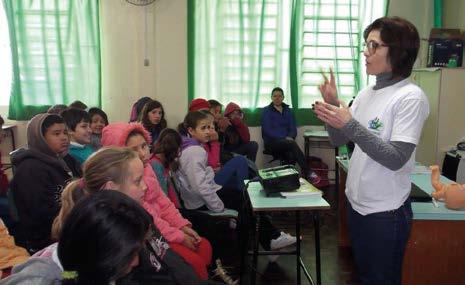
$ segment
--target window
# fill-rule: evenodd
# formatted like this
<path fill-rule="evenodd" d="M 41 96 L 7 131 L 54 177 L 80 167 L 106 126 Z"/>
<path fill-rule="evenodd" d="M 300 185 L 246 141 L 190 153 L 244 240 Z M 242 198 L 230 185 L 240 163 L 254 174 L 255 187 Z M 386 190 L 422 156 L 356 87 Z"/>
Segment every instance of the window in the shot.
<path fill-rule="evenodd" d="M 283 82 L 283 88 L 287 89 L 289 82 L 288 68 L 289 62 L 289 29 L 281 28 L 288 26 L 291 12 L 291 0 L 246 1 L 238 0 L 230 0 L 228 1 L 190 1 L 189 5 L 194 5 L 197 12 L 195 16 L 196 26 L 193 50 L 195 50 L 195 82 L 191 82 L 195 87 L 195 97 L 203 97 L 209 99 L 215 99 L 225 104 L 231 101 L 239 102 L 242 107 L 251 108 L 255 106 L 263 106 L 269 103 L 270 93 L 277 82 Z M 285 99 L 290 103 L 290 98 Z"/>
<path fill-rule="evenodd" d="M 45 111 L 50 106 L 56 104 L 68 104 L 75 100 L 81 100 L 91 106 L 100 106 L 100 54 L 98 16 L 98 1 L 90 0 L 58 0 L 52 1 L 30 0 L 3 0 L 9 29 L 13 71 L 11 96 L 9 108 L 9 118 L 19 120 L 27 120 L 36 114 Z"/>
<path fill-rule="evenodd" d="M 8 27 L 7 22 L 5 11 L 3 5 L 3 1 L 0 1 L 0 60 L 1 64 L 0 73 L 0 106 L 4 106 L 8 105 L 11 88 L 12 73 L 11 52 Z"/>
<path fill-rule="evenodd" d="M 359 89 L 357 75 L 361 53 L 359 46 L 360 39 L 359 16 L 359 8 L 358 1 L 342 0 L 335 1 L 307 0 L 304 1 L 301 40 L 301 44 L 300 48 L 302 53 L 300 78 L 299 107 L 309 106 L 316 100 L 321 98 L 319 90 L 315 87 L 322 83 L 322 70 L 327 72 L 329 67 L 333 68 L 337 82 L 339 98 L 347 102 L 357 93 Z"/>
<path fill-rule="evenodd" d="M 295 109 L 309 109 L 314 101 L 321 98 L 317 87 L 322 81 L 322 70 L 327 72 L 331 66 L 335 72 L 340 98 L 347 102 L 368 82 L 364 73 L 362 49 L 364 28 L 375 19 L 385 14 L 385 1 L 345 0 L 228 0 L 219 1 L 200 0 L 188 2 L 189 28 L 189 100 L 196 98 L 216 99 L 224 104 L 233 101 L 252 113 L 270 103 L 270 94 L 273 87 L 280 86 L 285 90 L 285 102 Z"/>

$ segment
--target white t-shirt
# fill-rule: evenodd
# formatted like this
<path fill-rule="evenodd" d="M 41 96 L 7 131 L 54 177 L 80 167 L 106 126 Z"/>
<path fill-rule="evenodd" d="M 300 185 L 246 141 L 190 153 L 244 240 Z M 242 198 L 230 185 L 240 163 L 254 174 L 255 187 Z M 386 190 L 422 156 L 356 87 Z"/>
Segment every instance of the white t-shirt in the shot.
<path fill-rule="evenodd" d="M 401 141 L 417 145 L 419 140 L 424 122 L 429 114 L 429 106 L 427 98 L 421 89 L 406 79 L 393 85 L 374 91 L 372 86 L 368 87 L 361 91 L 354 101 L 351 107 L 351 112 L 355 120 L 386 142 L 393 141 Z M 349 163 L 349 169 L 346 186 L 346 195 L 354 210 L 363 215 L 397 209 L 403 204 L 408 197 L 411 189 L 410 175 L 415 161 L 415 150 L 406 164 L 399 170 L 393 171 L 373 160 L 356 145 Z"/>

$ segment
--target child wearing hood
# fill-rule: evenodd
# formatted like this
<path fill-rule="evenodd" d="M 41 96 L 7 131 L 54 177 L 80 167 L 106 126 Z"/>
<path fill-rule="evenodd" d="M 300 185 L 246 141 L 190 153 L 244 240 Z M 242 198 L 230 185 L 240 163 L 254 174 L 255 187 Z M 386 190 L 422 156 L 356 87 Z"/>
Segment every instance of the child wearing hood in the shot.
<path fill-rule="evenodd" d="M 181 256 L 194 268 L 198 276 L 205 281 L 208 277 L 207 266 L 211 263 L 212 249 L 210 244 L 207 239 L 201 237 L 191 228 L 191 224 L 188 220 L 184 219 L 175 206 L 163 192 L 157 178 L 149 161 L 150 156 L 149 151 L 149 146 L 151 142 L 150 135 L 140 123 L 112 123 L 105 127 L 102 134 L 102 146 L 111 146 L 130 147 L 138 153 L 140 158 L 144 163 L 144 181 L 147 186 L 147 190 L 143 197 L 142 206 L 150 213 L 153 218 L 155 226 L 159 229 L 161 233 L 168 241 L 172 249 Z"/>
<path fill-rule="evenodd" d="M 69 140 L 66 125 L 60 116 L 53 114 L 39 114 L 31 119 L 27 127 L 27 138 L 28 148 L 18 150 L 12 157 L 12 163 L 15 168 L 15 174 L 11 182 L 10 187 L 15 202 L 19 217 L 18 231 L 16 236 L 18 245 L 25 247 L 30 252 L 34 252 L 51 244 L 51 228 L 53 220 L 58 213 L 61 206 L 60 201 L 61 192 L 71 179 L 82 176 L 79 163 L 68 154 Z"/>
<path fill-rule="evenodd" d="M 225 107 L 224 117 L 229 118 L 230 124 L 224 132 L 224 150 L 244 155 L 251 161 L 255 162 L 258 149 L 258 143 L 250 140 L 250 134 L 248 126 L 244 123 L 244 114 L 240 106 L 235 103 L 231 102 Z"/>

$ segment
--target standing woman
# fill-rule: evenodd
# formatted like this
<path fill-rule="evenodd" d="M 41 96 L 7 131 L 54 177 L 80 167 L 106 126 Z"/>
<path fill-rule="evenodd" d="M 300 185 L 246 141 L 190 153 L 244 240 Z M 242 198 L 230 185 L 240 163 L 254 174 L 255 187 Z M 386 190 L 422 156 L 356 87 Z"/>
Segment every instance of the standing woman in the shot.
<path fill-rule="evenodd" d="M 428 101 L 422 90 L 408 79 L 418 53 L 419 45 L 419 36 L 416 28 L 409 22 L 399 17 L 384 17 L 376 20 L 366 28 L 363 35 L 366 45 L 364 52 L 367 74 L 376 76 L 376 84 L 363 89 L 358 95 L 350 108 L 338 100 L 334 76 L 331 70 L 329 81 L 326 77 L 320 89 L 324 102 L 316 102 L 314 108 L 318 117 L 327 124 L 332 144 L 339 146 L 351 141 L 355 142 L 355 149 L 351 158 L 346 187 L 346 194 L 348 201 L 348 221 L 349 233 L 355 259 L 363 284 L 401 284 L 401 276 L 402 262 L 411 227 L 412 212 L 409 197 L 411 188 L 410 175 L 414 166 L 415 148 L 419 141 L 423 125 L 429 113 Z"/>

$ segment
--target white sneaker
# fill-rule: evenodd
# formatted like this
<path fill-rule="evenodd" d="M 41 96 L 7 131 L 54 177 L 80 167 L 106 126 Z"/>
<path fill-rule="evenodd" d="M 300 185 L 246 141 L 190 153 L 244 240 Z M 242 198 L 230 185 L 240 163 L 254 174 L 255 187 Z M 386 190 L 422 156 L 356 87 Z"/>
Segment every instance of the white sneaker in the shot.
<path fill-rule="evenodd" d="M 272 239 L 270 243 L 270 249 L 272 250 L 287 251 L 287 247 L 294 245 L 295 245 L 296 241 L 296 237 L 294 237 L 286 233 L 282 232 L 281 232 L 280 236 L 276 239 Z M 270 262 L 276 262 L 280 255 L 268 255 L 268 258 Z"/>
<path fill-rule="evenodd" d="M 296 242 L 296 237 L 293 236 L 289 234 L 282 232 L 278 238 L 274 239 L 271 240 L 270 245 L 270 249 L 273 250 L 278 250 L 295 244 Z"/>

